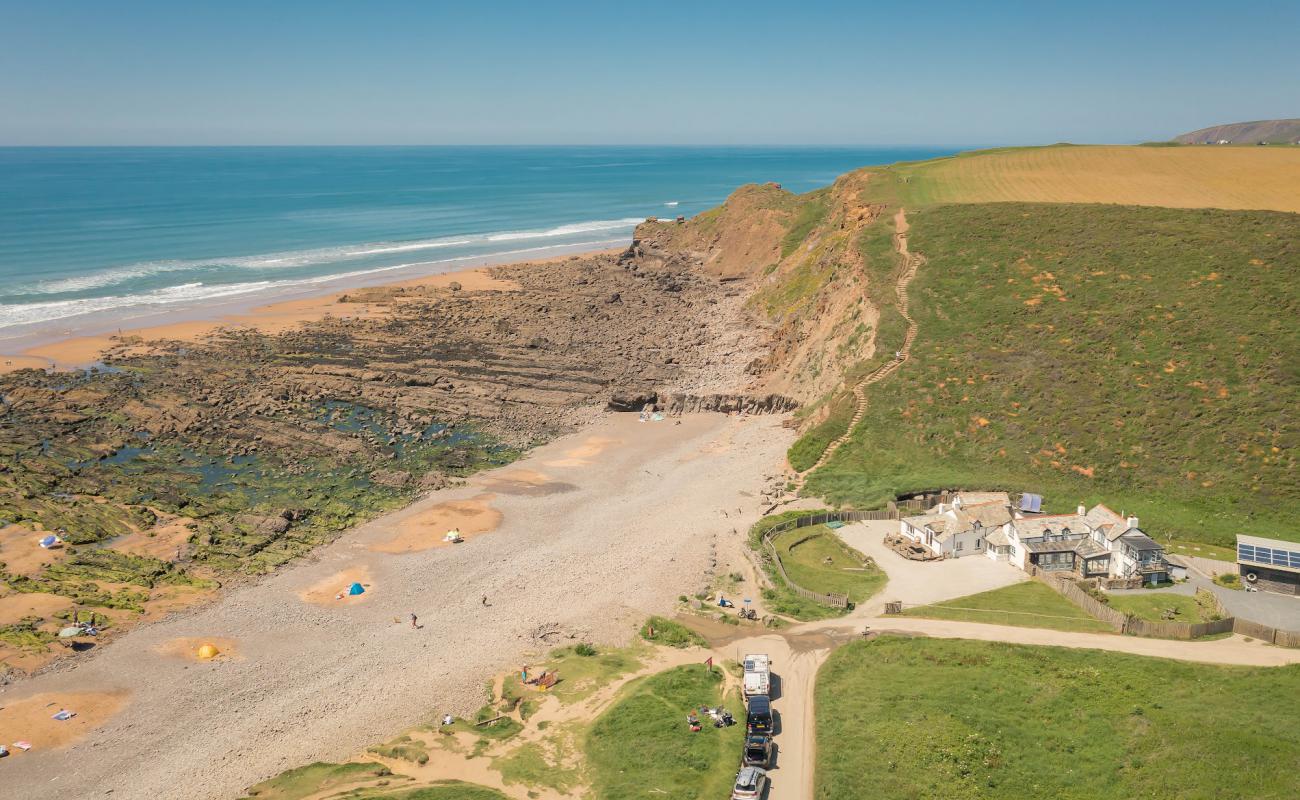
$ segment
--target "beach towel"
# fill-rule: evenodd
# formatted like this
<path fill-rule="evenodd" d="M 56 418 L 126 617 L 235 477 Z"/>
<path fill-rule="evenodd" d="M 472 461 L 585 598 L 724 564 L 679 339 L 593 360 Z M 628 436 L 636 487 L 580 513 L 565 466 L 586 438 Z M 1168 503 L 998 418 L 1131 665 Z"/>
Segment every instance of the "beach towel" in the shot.
<path fill-rule="evenodd" d="M 365 591 L 364 587 L 359 582 L 355 582 L 348 588 L 348 594 L 354 596 L 363 594 Z"/>
<path fill-rule="evenodd" d="M 66 710 L 61 710 L 53 715 L 52 718 L 59 721 L 66 721 L 76 716 L 75 712 L 71 712 Z"/>
<path fill-rule="evenodd" d="M 32 747 L 31 742 L 21 741 L 22 740 L 13 742 L 13 746 L 21 750 L 25 751 L 29 751 Z"/>

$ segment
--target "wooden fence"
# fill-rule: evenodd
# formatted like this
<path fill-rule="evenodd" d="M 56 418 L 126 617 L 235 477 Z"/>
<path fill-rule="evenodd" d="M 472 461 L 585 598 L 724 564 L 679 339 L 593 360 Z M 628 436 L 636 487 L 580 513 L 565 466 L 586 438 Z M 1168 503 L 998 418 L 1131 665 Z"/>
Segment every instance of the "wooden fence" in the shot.
<path fill-rule="evenodd" d="M 1281 646 L 1300 647 L 1300 633 L 1278 629 L 1238 617 L 1229 616 L 1213 592 L 1208 593 L 1222 618 L 1200 623 L 1150 621 L 1127 615 L 1094 598 L 1070 580 L 1035 570 L 1030 574 L 1056 591 L 1089 614 L 1111 626 L 1116 632 L 1140 636 L 1189 640 L 1222 633 L 1235 632 Z"/>
<path fill-rule="evenodd" d="M 772 539 L 778 534 L 797 529 L 836 521 L 848 523 L 869 520 L 889 520 L 898 518 L 897 510 L 877 510 L 873 511 L 838 511 L 824 512 L 798 517 L 775 524 L 762 534 L 762 543 L 782 578 L 790 589 L 798 596 L 837 608 L 846 608 L 849 603 L 848 597 L 842 594 L 813 592 L 800 586 L 790 578 L 783 565 Z"/>

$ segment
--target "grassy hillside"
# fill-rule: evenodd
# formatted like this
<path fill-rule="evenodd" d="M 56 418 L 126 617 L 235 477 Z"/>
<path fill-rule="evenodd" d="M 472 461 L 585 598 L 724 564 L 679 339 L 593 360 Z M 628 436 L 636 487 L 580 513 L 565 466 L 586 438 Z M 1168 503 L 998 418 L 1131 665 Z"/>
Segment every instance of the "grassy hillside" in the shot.
<path fill-rule="evenodd" d="M 1256 145 L 1261 142 L 1271 144 L 1293 144 L 1300 143 L 1300 119 L 1277 119 L 1258 121 L 1224 124 L 1201 129 L 1174 137 L 1173 142 L 1185 144 L 1216 144 L 1221 141 L 1237 144 Z"/>
<path fill-rule="evenodd" d="M 901 491 L 962 486 L 1041 491 L 1061 509 L 1098 501 L 1141 515 L 1152 535 L 1227 544 L 1238 531 L 1300 539 L 1290 520 L 1300 496 L 1295 470 L 1293 410 L 1300 404 L 1297 373 L 1300 249 L 1300 216 L 1279 213 L 1003 203 L 936 207 L 910 212 L 912 248 L 929 259 L 911 286 L 911 307 L 921 329 L 910 362 L 892 378 L 871 388 L 869 411 L 850 442 L 809 479 L 807 490 L 840 503 L 872 506 Z"/>
<path fill-rule="evenodd" d="M 1052 797 L 1061 800 L 1132 800 L 1136 798 L 1205 798 L 1266 800 L 1295 797 L 1297 755 L 1300 751 L 1300 667 L 1228 668 L 1094 651 L 1044 648 L 955 640 L 885 638 L 836 649 L 818 675 L 815 704 L 817 747 L 814 797 L 819 800 L 892 799 L 950 800 Z"/>
<path fill-rule="evenodd" d="M 1300 148 L 1220 148 L 1057 145 L 1050 147 L 979 151 L 943 159 L 891 167 L 902 183 L 900 197 L 908 207 L 938 203 L 975 203 L 1009 201 L 1072 203 L 1106 203 L 1187 208 L 1261 209 L 1300 212 Z"/>

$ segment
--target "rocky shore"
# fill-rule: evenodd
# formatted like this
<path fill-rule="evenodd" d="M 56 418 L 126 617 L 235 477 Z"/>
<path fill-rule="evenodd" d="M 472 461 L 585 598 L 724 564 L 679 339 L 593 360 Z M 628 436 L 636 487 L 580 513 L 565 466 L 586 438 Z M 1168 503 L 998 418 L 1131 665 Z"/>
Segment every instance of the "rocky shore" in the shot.
<path fill-rule="evenodd" d="M 336 298 L 337 313 L 279 332 L 226 328 L 198 342 L 119 338 L 102 357 L 102 367 L 76 372 L 17 371 L 0 377 L 0 567 L 0 594 L 47 592 L 89 609 L 113 610 L 119 624 L 151 608 L 160 587 L 228 581 L 234 573 L 262 573 L 310 550 L 347 527 L 479 469 L 512 460 L 523 449 L 576 428 L 618 395 L 677 397 L 675 411 L 784 409 L 783 401 L 745 398 L 749 366 L 762 356 L 765 333 L 745 313 L 742 286 L 713 277 L 694 264 L 645 258 L 633 251 L 492 268 L 490 288 L 465 288 L 456 282 L 363 289 Z M 65 618 L 31 616 L 0 620 L 0 662 L 47 645 Z M 47 532 L 56 532 L 68 545 L 51 559 L 27 563 L 17 555 Z M 133 537 L 151 539 L 166 527 L 169 543 L 144 554 L 117 546 Z"/>

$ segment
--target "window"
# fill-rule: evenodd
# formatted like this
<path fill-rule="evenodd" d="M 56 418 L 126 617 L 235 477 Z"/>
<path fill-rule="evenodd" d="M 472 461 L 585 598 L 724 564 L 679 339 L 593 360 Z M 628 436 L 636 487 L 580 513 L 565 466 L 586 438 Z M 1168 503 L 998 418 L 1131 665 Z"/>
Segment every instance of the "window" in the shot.
<path fill-rule="evenodd" d="M 961 541 L 957 541 L 955 547 L 956 551 L 961 551 L 963 548 L 963 544 Z"/>
<path fill-rule="evenodd" d="M 983 545 L 982 543 L 982 539 L 978 538 L 977 537 L 975 544 L 976 549 L 981 549 Z"/>

